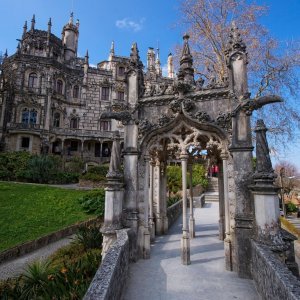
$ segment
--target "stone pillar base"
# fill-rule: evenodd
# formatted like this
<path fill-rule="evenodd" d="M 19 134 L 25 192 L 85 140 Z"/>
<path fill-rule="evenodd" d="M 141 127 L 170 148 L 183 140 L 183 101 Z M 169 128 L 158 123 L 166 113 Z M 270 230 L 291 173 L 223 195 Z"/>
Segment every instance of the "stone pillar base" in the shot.
<path fill-rule="evenodd" d="M 103 233 L 103 237 L 102 250 L 101 255 L 103 260 L 105 256 L 108 251 L 112 245 L 116 240 L 117 238 L 116 234 L 107 234 Z"/>
<path fill-rule="evenodd" d="M 181 261 L 183 265 L 189 265 L 191 264 L 190 257 L 190 245 L 189 234 L 187 232 L 183 232 L 183 235 L 181 241 Z"/>
<path fill-rule="evenodd" d="M 163 233 L 163 224 L 162 219 L 161 217 L 157 217 L 156 219 L 155 226 L 155 231 L 156 235 L 162 235 Z"/>
<path fill-rule="evenodd" d="M 225 259 L 225 269 L 228 271 L 233 271 L 232 258 L 232 250 L 231 241 L 229 237 L 227 236 L 224 241 Z"/>
<path fill-rule="evenodd" d="M 150 257 L 150 233 L 148 228 L 145 228 L 144 231 L 144 241 L 143 258 L 145 259 L 149 259 Z"/>
<path fill-rule="evenodd" d="M 225 238 L 225 229 L 224 218 L 220 218 L 219 221 L 219 239 L 223 241 Z"/>
<path fill-rule="evenodd" d="M 168 218 L 166 215 L 163 219 L 163 232 L 166 234 L 168 231 Z"/>
<path fill-rule="evenodd" d="M 150 241 L 153 242 L 154 242 L 155 238 L 155 224 L 152 219 L 149 221 L 149 223 L 150 237 Z"/>
<path fill-rule="evenodd" d="M 190 215 L 189 222 L 189 235 L 191 239 L 195 237 L 195 219 L 191 216 Z"/>

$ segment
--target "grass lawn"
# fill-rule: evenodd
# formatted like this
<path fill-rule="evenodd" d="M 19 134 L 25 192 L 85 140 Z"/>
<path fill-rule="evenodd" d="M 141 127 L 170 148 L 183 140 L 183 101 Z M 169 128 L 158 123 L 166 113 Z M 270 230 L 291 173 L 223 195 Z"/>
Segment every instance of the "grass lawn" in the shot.
<path fill-rule="evenodd" d="M 83 212 L 77 200 L 80 196 L 84 195 L 87 191 L 69 190 L 58 188 L 49 187 L 44 185 L 36 185 L 5 182 L 0 182 L 0 251 L 7 249 L 21 243 L 32 240 L 65 227 L 93 217 Z"/>

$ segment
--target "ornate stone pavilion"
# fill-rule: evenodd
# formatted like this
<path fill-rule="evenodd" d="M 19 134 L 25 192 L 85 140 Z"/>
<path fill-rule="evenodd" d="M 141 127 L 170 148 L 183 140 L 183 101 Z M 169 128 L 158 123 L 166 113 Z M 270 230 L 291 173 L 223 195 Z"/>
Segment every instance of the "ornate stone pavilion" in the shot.
<path fill-rule="evenodd" d="M 268 152 L 265 127 L 263 121 L 258 122 L 256 130 L 257 138 L 257 169 L 253 171 L 252 156 L 253 147 L 250 120 L 252 112 L 266 104 L 282 101 L 278 96 L 267 96 L 251 100 L 247 85 L 247 51 L 237 28 L 233 26 L 228 42 L 226 53 L 228 77 L 219 83 L 213 77 L 206 83 L 202 79 L 194 80 L 193 60 L 188 43 L 189 35 L 184 36 L 179 72 L 175 78 L 171 54 L 168 59 L 168 77 L 163 77 L 158 53 L 152 48 L 148 49 L 146 71 L 141 61 L 136 43 L 132 45 L 130 57 L 116 56 L 112 44 L 108 60 L 99 63 L 96 68 L 89 65 L 88 53 L 84 58 L 77 58 L 77 48 L 79 33 L 79 21 L 75 25 L 71 14 L 69 22 L 64 26 L 61 39 L 52 34 L 50 19 L 47 31 L 36 30 L 34 16 L 29 31 L 26 24 L 15 55 L 5 57 L 1 67 L 0 94 L 0 125 L 1 149 L 9 151 L 20 150 L 81 156 L 87 161 L 100 163 L 111 154 L 110 167 L 106 192 L 105 219 L 102 231 L 104 235 L 104 255 L 116 239 L 119 229 L 129 227 L 136 238 L 130 255 L 146 258 L 150 255 L 150 241 L 154 236 L 166 233 L 168 229 L 168 218 L 166 212 L 166 165 L 175 160 L 182 165 L 183 207 L 183 228 L 181 246 L 183 264 L 190 264 L 190 240 L 195 234 L 193 214 L 187 217 L 187 187 L 186 176 L 188 167 L 195 163 L 204 150 L 220 171 L 219 182 L 220 235 L 224 242 L 227 269 L 236 271 L 240 277 L 251 277 L 251 266 L 253 262 L 251 241 L 256 241 L 287 258 L 288 240 L 279 227 L 279 210 L 276 190 L 273 185 L 274 175 Z M 121 171 L 121 148 L 123 156 L 123 168 Z"/>

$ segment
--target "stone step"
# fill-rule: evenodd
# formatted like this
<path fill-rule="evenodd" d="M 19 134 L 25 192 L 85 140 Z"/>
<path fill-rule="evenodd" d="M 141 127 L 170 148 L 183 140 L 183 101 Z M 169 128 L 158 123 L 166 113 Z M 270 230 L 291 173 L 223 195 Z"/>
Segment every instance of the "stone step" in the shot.
<path fill-rule="evenodd" d="M 205 195 L 205 202 L 219 202 L 219 196 L 218 192 L 206 192 Z"/>

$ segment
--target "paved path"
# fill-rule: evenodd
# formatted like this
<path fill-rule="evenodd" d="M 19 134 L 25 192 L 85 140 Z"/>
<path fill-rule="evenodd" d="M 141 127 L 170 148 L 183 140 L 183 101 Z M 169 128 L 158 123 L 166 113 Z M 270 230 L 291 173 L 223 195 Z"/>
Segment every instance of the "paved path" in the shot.
<path fill-rule="evenodd" d="M 170 234 L 157 238 L 151 249 L 151 258 L 148 260 L 140 260 L 136 263 L 130 265 L 130 274 L 124 296 L 124 300 L 164 300 L 168 299 L 173 300 L 230 300 L 234 299 L 253 300 L 259 299 L 252 280 L 239 279 L 236 273 L 225 271 L 224 266 L 224 256 L 223 243 L 218 238 L 218 203 L 207 203 L 204 208 L 195 208 L 196 232 L 196 238 L 191 241 L 191 258 L 192 264 L 188 266 L 181 265 L 180 256 L 181 218 L 174 224 L 170 230 Z"/>
<path fill-rule="evenodd" d="M 26 266 L 36 260 L 41 259 L 45 259 L 48 257 L 58 249 L 70 243 L 71 241 L 71 237 L 67 237 L 65 238 L 60 240 L 43 247 L 25 255 L 7 262 L 0 264 L 0 280 L 15 276 L 21 274 Z"/>

